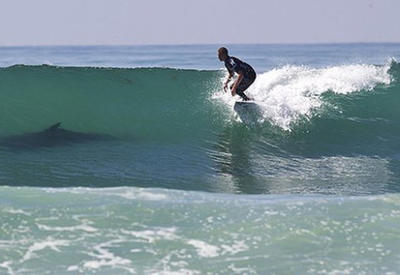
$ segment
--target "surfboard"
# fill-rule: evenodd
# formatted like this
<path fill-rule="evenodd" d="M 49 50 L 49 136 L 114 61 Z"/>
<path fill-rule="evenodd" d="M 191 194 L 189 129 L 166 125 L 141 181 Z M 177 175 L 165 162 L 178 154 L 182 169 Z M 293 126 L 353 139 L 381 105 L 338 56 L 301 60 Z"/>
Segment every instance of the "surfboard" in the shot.
<path fill-rule="evenodd" d="M 250 101 L 237 101 L 236 100 L 235 105 L 248 106 L 256 104 L 256 102 L 252 100 L 248 100 Z"/>
<path fill-rule="evenodd" d="M 261 116 L 262 118 L 262 111 L 259 105 L 254 101 L 236 101 L 234 105 L 234 110 L 242 121 L 244 122 L 248 122 L 253 123 L 258 121 Z"/>
<path fill-rule="evenodd" d="M 255 101 L 236 101 L 234 105 L 234 110 L 237 111 L 242 109 L 247 110 L 258 109 L 258 106 Z"/>

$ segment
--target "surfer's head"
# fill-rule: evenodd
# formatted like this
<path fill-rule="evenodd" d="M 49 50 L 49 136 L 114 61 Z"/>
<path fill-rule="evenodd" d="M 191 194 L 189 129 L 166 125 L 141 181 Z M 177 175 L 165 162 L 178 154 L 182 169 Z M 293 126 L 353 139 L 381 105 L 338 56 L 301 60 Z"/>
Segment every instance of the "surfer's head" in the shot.
<path fill-rule="evenodd" d="M 220 61 L 225 61 L 228 56 L 228 52 L 227 48 L 223 47 L 222 47 L 218 49 L 218 57 Z"/>

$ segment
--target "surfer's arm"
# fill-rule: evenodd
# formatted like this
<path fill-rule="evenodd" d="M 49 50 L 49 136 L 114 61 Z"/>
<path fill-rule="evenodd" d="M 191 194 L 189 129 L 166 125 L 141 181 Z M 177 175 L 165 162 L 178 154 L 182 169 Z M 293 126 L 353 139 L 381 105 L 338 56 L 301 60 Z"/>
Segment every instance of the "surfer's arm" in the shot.
<path fill-rule="evenodd" d="M 234 84 L 233 85 L 231 92 L 232 96 L 236 95 L 236 90 L 242 80 L 244 76 L 244 74 L 243 73 L 239 73 L 238 76 L 238 77 Z"/>
<path fill-rule="evenodd" d="M 227 90 L 227 86 L 231 79 L 232 79 L 233 75 L 233 73 L 232 73 L 229 71 L 228 70 L 229 74 L 228 77 L 225 82 L 224 85 L 224 89 L 225 93 Z"/>

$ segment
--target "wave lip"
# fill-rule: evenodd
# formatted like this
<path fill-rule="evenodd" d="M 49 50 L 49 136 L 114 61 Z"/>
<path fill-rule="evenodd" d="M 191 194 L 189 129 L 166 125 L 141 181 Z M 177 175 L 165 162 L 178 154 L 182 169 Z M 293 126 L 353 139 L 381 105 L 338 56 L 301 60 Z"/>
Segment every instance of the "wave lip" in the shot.
<path fill-rule="evenodd" d="M 265 108 L 264 117 L 286 130 L 290 130 L 290 124 L 297 120 L 301 116 L 310 116 L 313 109 L 320 107 L 323 103 L 320 97 L 324 92 L 331 91 L 338 94 L 347 94 L 363 90 L 372 90 L 377 84 L 390 84 L 392 78 L 388 72 L 390 66 L 384 66 L 382 67 L 370 65 L 346 65 L 320 69 L 311 69 L 306 67 L 288 66 L 265 73 L 259 76 L 259 80 L 250 92 L 256 100 L 260 100 Z"/>

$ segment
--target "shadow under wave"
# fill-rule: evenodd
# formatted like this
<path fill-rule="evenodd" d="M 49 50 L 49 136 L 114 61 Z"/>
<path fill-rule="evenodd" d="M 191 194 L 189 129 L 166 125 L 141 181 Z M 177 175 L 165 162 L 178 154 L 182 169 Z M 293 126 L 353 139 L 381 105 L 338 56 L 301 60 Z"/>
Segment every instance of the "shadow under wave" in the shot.
<path fill-rule="evenodd" d="M 76 143 L 80 143 L 98 141 L 115 140 L 115 138 L 109 135 L 92 133 L 85 133 L 68 130 L 61 127 L 61 122 L 59 122 L 41 131 L 19 135 L 10 136 L 0 139 L 0 146 L 5 147 L 8 149 L 15 151 L 40 149 L 44 147 L 50 147 L 70 145 Z"/>

